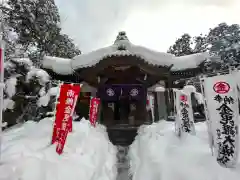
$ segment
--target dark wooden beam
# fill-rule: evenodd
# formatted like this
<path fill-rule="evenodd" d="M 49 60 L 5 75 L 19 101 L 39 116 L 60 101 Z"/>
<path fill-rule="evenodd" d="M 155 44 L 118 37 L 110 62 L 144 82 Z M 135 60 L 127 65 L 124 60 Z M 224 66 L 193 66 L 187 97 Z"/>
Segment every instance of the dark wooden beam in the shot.
<path fill-rule="evenodd" d="M 139 65 L 139 68 L 144 72 L 149 75 L 153 75 L 159 78 L 160 79 L 163 77 L 167 76 L 169 73 L 165 70 L 168 68 L 151 67 L 143 66 Z"/>
<path fill-rule="evenodd" d="M 49 69 L 42 69 L 44 70 L 49 74 L 52 80 L 57 80 L 67 82 L 78 83 L 82 82 L 83 79 L 82 79 L 78 76 L 75 74 L 64 75 L 58 74 L 53 71 Z"/>
<path fill-rule="evenodd" d="M 121 57 L 116 56 L 114 57 L 109 57 L 105 59 L 102 60 L 94 66 L 93 67 L 85 68 L 81 69 L 81 71 L 79 71 L 80 77 L 84 78 L 87 76 L 91 75 L 95 75 L 103 71 L 107 68 L 113 66 L 136 66 L 141 67 L 143 71 L 150 75 L 154 75 L 159 77 L 159 78 L 167 73 L 169 69 L 169 67 L 164 67 L 156 66 L 149 64 L 144 60 L 135 56 L 119 56 Z"/>

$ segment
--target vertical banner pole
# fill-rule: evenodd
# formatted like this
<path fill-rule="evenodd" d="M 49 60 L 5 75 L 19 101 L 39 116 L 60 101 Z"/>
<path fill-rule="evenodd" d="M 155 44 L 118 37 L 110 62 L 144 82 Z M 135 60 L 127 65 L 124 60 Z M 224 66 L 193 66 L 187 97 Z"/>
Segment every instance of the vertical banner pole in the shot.
<path fill-rule="evenodd" d="M 0 33 L 0 163 L 1 161 L 1 154 L 2 140 L 3 132 L 2 134 L 3 122 L 3 100 L 4 96 L 3 92 L 4 88 L 4 48 L 5 44 L 3 39 L 4 33 L 4 21 L 3 16 L 1 16 L 0 31 L 1 35 Z M 1 1 L 1 4 L 3 4 L 3 1 Z M 2 13 L 3 14 L 1 10 L 0 13 Z"/>
<path fill-rule="evenodd" d="M 214 142 L 213 142 L 214 140 L 212 132 L 212 128 L 211 123 L 209 117 L 209 113 L 207 107 L 207 102 L 206 95 L 204 89 L 204 79 L 205 79 L 207 78 L 202 76 L 198 78 L 200 79 L 200 85 L 201 91 L 203 95 L 204 101 L 204 108 L 206 121 L 208 133 L 209 143 L 210 148 L 212 156 L 214 156 L 214 151 L 213 147 Z"/>
<path fill-rule="evenodd" d="M 53 115 L 55 121 L 56 116 L 57 106 L 58 100 L 60 93 L 61 81 L 58 81 L 58 86 L 57 86 L 59 89 L 58 93 L 56 95 L 55 103 L 55 107 L 53 111 L 54 117 Z M 54 126 L 54 123 L 53 124 Z"/>
<path fill-rule="evenodd" d="M 1 152 L 2 140 L 2 136 L 3 120 L 3 100 L 4 96 L 3 98 L 4 82 L 4 42 L 5 41 L 1 40 L 0 45 L 1 46 L 0 49 L 0 161 L 1 159 Z"/>
<path fill-rule="evenodd" d="M 57 86 L 59 89 L 57 95 L 56 93 L 55 107 L 53 113 L 54 114 L 53 119 L 53 130 L 56 126 L 56 115 L 57 111 L 58 101 L 60 95 L 61 83 L 62 85 L 61 81 L 58 81 L 58 86 Z M 52 145 L 53 142 L 53 138 L 52 136 L 51 143 Z"/>
<path fill-rule="evenodd" d="M 180 114 L 179 110 L 180 110 L 179 93 L 180 93 L 179 90 L 174 90 L 174 108 L 175 114 L 174 114 L 176 118 L 175 119 L 175 132 L 178 137 L 181 137 L 182 133 L 181 123 L 179 112 Z"/>
<path fill-rule="evenodd" d="M 56 116 L 57 106 L 56 106 L 58 102 L 58 100 L 60 93 L 60 89 L 62 84 L 61 81 L 58 81 L 58 86 L 59 90 L 57 94 L 56 95 L 55 105 L 54 114 L 54 118 Z"/>

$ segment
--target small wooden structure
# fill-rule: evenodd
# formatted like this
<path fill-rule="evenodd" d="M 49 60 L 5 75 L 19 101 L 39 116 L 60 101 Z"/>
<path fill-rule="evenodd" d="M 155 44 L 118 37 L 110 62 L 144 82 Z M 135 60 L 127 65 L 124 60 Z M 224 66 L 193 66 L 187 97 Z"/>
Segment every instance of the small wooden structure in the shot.
<path fill-rule="evenodd" d="M 108 47 L 99 49 L 90 53 L 77 56 L 72 59 L 65 59 L 53 57 L 45 57 L 43 63 L 43 68 L 55 79 L 69 82 L 78 83 L 85 82 L 94 90 L 92 95 L 101 97 L 100 122 L 106 125 L 110 126 L 118 124 L 123 124 L 137 126 L 150 121 L 146 108 L 147 93 L 150 91 L 154 94 L 154 90 L 151 90 L 157 83 L 161 82 L 165 88 L 164 94 L 166 106 L 166 110 L 169 115 L 172 110 L 173 112 L 173 98 L 171 89 L 176 87 L 173 82 L 180 79 L 193 77 L 200 73 L 202 68 L 201 67 L 208 56 L 204 53 L 180 57 L 176 57 L 171 54 L 157 52 L 141 46 L 137 46 L 131 43 L 128 39 L 125 32 L 120 32 L 117 37 L 113 45 Z"/>

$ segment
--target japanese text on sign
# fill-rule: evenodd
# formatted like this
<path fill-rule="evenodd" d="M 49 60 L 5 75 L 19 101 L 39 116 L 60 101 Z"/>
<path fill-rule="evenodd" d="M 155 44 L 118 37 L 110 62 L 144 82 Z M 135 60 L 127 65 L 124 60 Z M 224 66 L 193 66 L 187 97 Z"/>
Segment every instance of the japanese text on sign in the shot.
<path fill-rule="evenodd" d="M 180 105 L 182 108 L 181 107 L 182 122 L 182 129 L 185 130 L 183 131 L 188 133 L 191 132 L 191 126 L 189 117 L 189 113 L 188 110 L 189 106 L 185 101 L 185 97 L 183 102 L 181 97 L 181 101 Z"/>
<path fill-rule="evenodd" d="M 237 131 L 237 127 L 233 119 L 234 117 L 234 112 L 231 107 L 231 105 L 235 103 L 234 99 L 230 96 L 222 96 L 218 94 L 214 97 L 214 101 L 218 102 L 219 106 L 216 110 L 217 110 L 221 118 L 220 122 L 221 126 L 220 128 L 216 129 L 218 143 L 219 152 L 217 160 L 222 164 L 224 165 L 230 161 L 230 157 L 234 157 L 235 147 L 235 138 L 234 138 L 238 132 Z"/>

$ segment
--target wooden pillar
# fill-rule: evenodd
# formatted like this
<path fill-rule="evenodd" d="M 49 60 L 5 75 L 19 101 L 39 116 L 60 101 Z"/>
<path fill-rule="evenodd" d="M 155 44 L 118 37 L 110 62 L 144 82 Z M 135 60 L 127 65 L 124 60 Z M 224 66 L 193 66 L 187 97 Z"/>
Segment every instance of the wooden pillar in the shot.
<path fill-rule="evenodd" d="M 144 121 L 142 122 L 146 122 L 147 121 L 148 122 L 149 121 L 147 113 L 148 113 L 146 108 L 147 102 L 147 88 L 144 84 L 144 92 L 143 107 L 143 117 L 142 117 Z"/>
<path fill-rule="evenodd" d="M 170 107 L 170 113 L 173 113 L 170 115 L 173 115 L 174 109 L 174 96 L 172 86 L 173 88 L 173 82 L 170 78 L 169 81 L 169 99 L 170 103 L 169 101 Z"/>
<path fill-rule="evenodd" d="M 169 83 L 166 79 L 165 84 L 165 89 L 164 93 L 166 106 L 166 111 L 167 113 L 165 118 L 167 121 L 167 119 L 170 114 L 170 109 L 169 98 L 169 94 L 168 90 L 169 84 L 168 86 Z"/>
<path fill-rule="evenodd" d="M 100 103 L 98 109 L 98 113 L 97 120 L 100 124 L 104 123 L 101 121 L 103 121 L 102 114 L 102 102 L 100 98 Z"/>
<path fill-rule="evenodd" d="M 154 102 L 154 122 L 160 121 L 159 120 L 159 115 L 158 108 L 159 110 L 158 106 L 158 103 L 157 92 L 153 92 Z"/>

